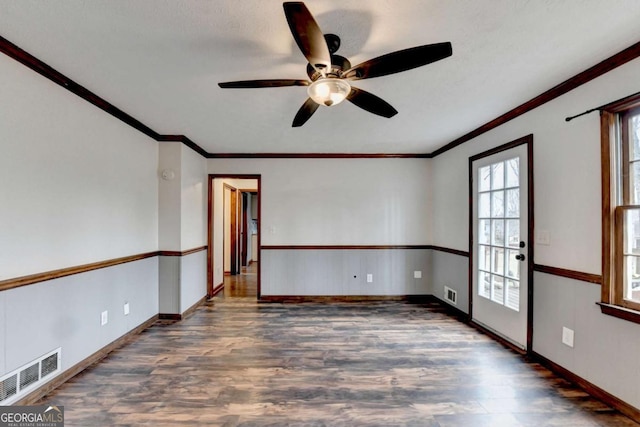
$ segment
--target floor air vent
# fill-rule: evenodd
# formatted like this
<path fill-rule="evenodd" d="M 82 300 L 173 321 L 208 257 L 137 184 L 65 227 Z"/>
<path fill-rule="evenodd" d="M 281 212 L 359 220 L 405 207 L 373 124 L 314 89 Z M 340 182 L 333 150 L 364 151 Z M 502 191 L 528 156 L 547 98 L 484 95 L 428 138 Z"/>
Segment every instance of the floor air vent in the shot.
<path fill-rule="evenodd" d="M 61 354 L 61 348 L 59 348 L 1 377 L 0 378 L 0 406 L 9 405 L 47 381 L 55 375 L 52 375 L 60 370 Z"/>
<path fill-rule="evenodd" d="M 457 292 L 449 287 L 445 286 L 444 288 L 445 300 L 452 303 L 452 304 L 457 305 Z"/>

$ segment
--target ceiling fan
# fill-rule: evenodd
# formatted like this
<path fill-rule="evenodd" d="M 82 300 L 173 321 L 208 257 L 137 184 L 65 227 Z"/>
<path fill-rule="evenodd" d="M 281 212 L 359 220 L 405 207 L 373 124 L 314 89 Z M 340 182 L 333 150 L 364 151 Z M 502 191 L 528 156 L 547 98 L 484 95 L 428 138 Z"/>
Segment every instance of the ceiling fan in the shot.
<path fill-rule="evenodd" d="M 352 86 L 349 81 L 383 76 L 419 67 L 452 56 L 452 47 L 450 42 L 424 45 L 397 51 L 371 59 L 353 67 L 349 61 L 336 53 L 340 46 L 340 38 L 334 34 L 324 34 L 303 2 L 284 2 L 283 6 L 286 18 L 294 39 L 308 61 L 307 72 L 310 80 L 286 79 L 271 79 L 225 82 L 219 83 L 220 88 L 255 88 L 297 86 L 306 86 L 309 97 L 298 111 L 293 121 L 292 127 L 302 126 L 315 112 L 319 105 L 332 106 L 338 104 L 346 99 L 357 106 L 374 114 L 389 118 L 397 114 L 397 110 L 385 101 L 370 93 Z"/>

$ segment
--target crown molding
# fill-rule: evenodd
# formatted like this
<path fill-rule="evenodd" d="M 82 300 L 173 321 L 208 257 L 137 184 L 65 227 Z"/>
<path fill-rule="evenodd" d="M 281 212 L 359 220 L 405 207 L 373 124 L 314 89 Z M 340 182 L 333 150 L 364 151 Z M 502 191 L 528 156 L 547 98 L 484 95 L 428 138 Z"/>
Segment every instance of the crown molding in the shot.
<path fill-rule="evenodd" d="M 430 153 L 210 153 L 185 135 L 166 135 L 160 134 L 130 115 L 74 81 L 47 64 L 0 36 L 0 51 L 38 73 L 73 93 L 158 142 L 173 141 L 182 143 L 207 159 L 288 159 L 316 158 L 332 159 L 379 158 L 433 158 L 506 123 L 616 68 L 640 57 L 640 41 L 559 84 L 530 100 L 437 149 Z"/>
<path fill-rule="evenodd" d="M 640 56 L 640 41 L 623 50 L 559 84 L 539 95 L 468 133 L 447 144 L 431 153 L 433 158 L 452 149 L 506 123 L 565 94 L 574 89 L 624 64 Z"/>

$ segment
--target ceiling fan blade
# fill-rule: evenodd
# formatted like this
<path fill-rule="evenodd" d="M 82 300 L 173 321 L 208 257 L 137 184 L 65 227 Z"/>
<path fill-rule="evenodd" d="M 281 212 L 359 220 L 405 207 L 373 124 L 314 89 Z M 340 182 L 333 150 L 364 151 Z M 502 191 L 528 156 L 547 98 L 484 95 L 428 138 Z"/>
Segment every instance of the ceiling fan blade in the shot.
<path fill-rule="evenodd" d="M 324 72 L 331 69 L 331 55 L 322 31 L 303 2 L 284 2 L 283 6 L 286 18 L 293 36 L 298 46 L 310 64 L 320 72 Z"/>
<path fill-rule="evenodd" d="M 275 87 L 298 86 L 308 86 L 309 82 L 305 80 L 285 79 L 264 79 L 262 80 L 254 80 L 240 81 L 226 82 L 218 83 L 220 88 L 256 88 Z"/>
<path fill-rule="evenodd" d="M 309 97 L 298 111 L 292 123 L 292 127 L 300 127 L 314 114 L 317 109 L 319 105 L 314 101 Z"/>
<path fill-rule="evenodd" d="M 394 52 L 380 56 L 357 65 L 346 71 L 345 77 L 354 80 L 378 77 L 404 71 L 422 66 L 443 59 L 452 55 L 452 46 L 450 42 L 441 43 L 419 46 Z"/>
<path fill-rule="evenodd" d="M 384 100 L 370 93 L 352 86 L 350 94 L 347 97 L 348 100 L 357 106 L 367 111 L 380 116 L 388 118 L 392 117 L 398 113 L 398 111 Z"/>

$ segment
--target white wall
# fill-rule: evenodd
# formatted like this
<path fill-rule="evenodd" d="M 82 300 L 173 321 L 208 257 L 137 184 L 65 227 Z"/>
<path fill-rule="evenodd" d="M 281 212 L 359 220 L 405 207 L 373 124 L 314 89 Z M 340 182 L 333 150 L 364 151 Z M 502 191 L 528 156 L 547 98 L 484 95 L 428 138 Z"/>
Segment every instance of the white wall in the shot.
<path fill-rule="evenodd" d="M 430 201 L 430 159 L 208 159 L 208 172 L 212 174 L 261 174 L 261 245 L 427 245 L 431 240 Z M 271 268 L 261 282 L 263 294 L 294 295 L 326 295 L 327 291 L 320 282 L 308 282 L 303 289 L 297 278 L 286 276 L 286 251 L 277 251 L 260 268 Z M 426 292 L 426 286 L 414 286 L 413 279 L 406 283 L 404 272 L 393 284 L 376 283 L 376 288 L 390 295 L 405 294 L 407 290 L 420 289 L 420 293 Z M 309 277 L 323 277 L 323 264 L 319 262 L 308 262 L 306 273 Z M 366 294 L 368 287 L 354 284 L 355 288 L 341 288 L 344 294 Z M 366 263 L 373 253 L 360 250 L 352 263 Z M 223 282 L 216 266 L 215 285 Z M 285 277 L 291 279 L 283 289 L 279 282 Z M 222 193 L 222 184 L 215 185 L 216 193 Z M 251 188 L 244 185 L 233 185 L 238 188 Z M 221 223 L 213 219 L 217 227 L 222 227 Z M 214 236 L 221 235 L 214 230 Z"/>
<path fill-rule="evenodd" d="M 207 245 L 207 220 L 208 186 L 205 159 L 180 142 L 160 142 L 159 149 L 158 177 L 162 176 L 163 171 L 171 171 L 174 175 L 173 179 L 160 179 L 159 192 L 159 210 L 160 222 L 159 229 L 161 250 L 176 251 L 184 251 Z M 160 299 L 159 304 L 161 313 L 181 314 L 206 294 L 206 253 L 205 251 L 180 257 L 160 257 L 159 262 Z"/>
<path fill-rule="evenodd" d="M 593 113 L 566 123 L 565 117 L 637 92 L 640 61 L 637 59 L 533 111 L 433 159 L 433 244 L 468 251 L 468 157 L 531 133 L 534 137 L 535 230 L 549 230 L 551 245 L 536 245 L 534 263 L 597 274 L 601 274 L 601 204 L 599 115 Z M 600 297 L 599 286 L 537 273 L 534 278 L 534 337 L 533 350 L 583 377 L 640 409 L 640 394 L 637 386 L 640 382 L 640 369 L 637 363 L 637 344 L 640 340 L 640 326 L 601 314 L 595 303 Z M 564 347 L 561 343 L 562 326 L 572 327 L 575 331 L 575 348 Z M 438 260 L 434 257 L 434 268 L 438 269 Z"/>
<path fill-rule="evenodd" d="M 170 251 L 170 250 L 177 251 L 181 249 L 181 207 L 180 203 L 181 199 L 182 185 L 181 171 L 182 143 L 176 142 L 165 142 L 158 144 L 159 158 L 158 169 L 157 173 L 159 178 L 159 194 L 158 198 L 159 208 L 159 249 Z M 166 177 L 161 177 L 164 172 Z"/>
<path fill-rule="evenodd" d="M 157 143 L 144 135 L 6 56 L 0 54 L 0 116 L 2 120 L 0 133 L 0 280 L 67 267 L 157 250 L 158 242 L 158 187 L 156 175 L 158 160 Z"/>
<path fill-rule="evenodd" d="M 0 54 L 0 148 L 0 280 L 158 250 L 158 150 L 156 142 L 8 57 Z M 58 347 L 62 347 L 62 368 L 66 369 L 131 330 L 158 313 L 158 262 L 155 257 L 0 292 L 0 376 Z M 100 327 L 100 313 L 106 309 L 109 313 L 109 324 Z M 130 303 L 131 313 L 126 317 L 122 311 L 124 302 Z"/>
<path fill-rule="evenodd" d="M 160 214 L 159 229 L 160 250 L 183 251 L 206 245 L 207 241 L 207 205 L 208 201 L 207 188 L 206 160 L 200 155 L 180 142 L 160 142 L 158 146 L 159 154 L 158 173 L 159 181 L 159 210 Z M 174 178 L 169 180 L 160 178 L 164 170 L 174 172 Z"/>
<path fill-rule="evenodd" d="M 181 159 L 181 244 L 181 250 L 187 250 L 203 246 L 207 244 L 207 239 L 208 185 L 206 169 L 206 160 L 199 154 L 182 144 L 180 144 L 182 152 Z"/>
<path fill-rule="evenodd" d="M 208 159 L 208 172 L 214 174 L 262 174 L 262 245 L 416 245 L 427 244 L 431 237 L 429 208 L 430 174 L 429 159 L 212 159 Z"/>

